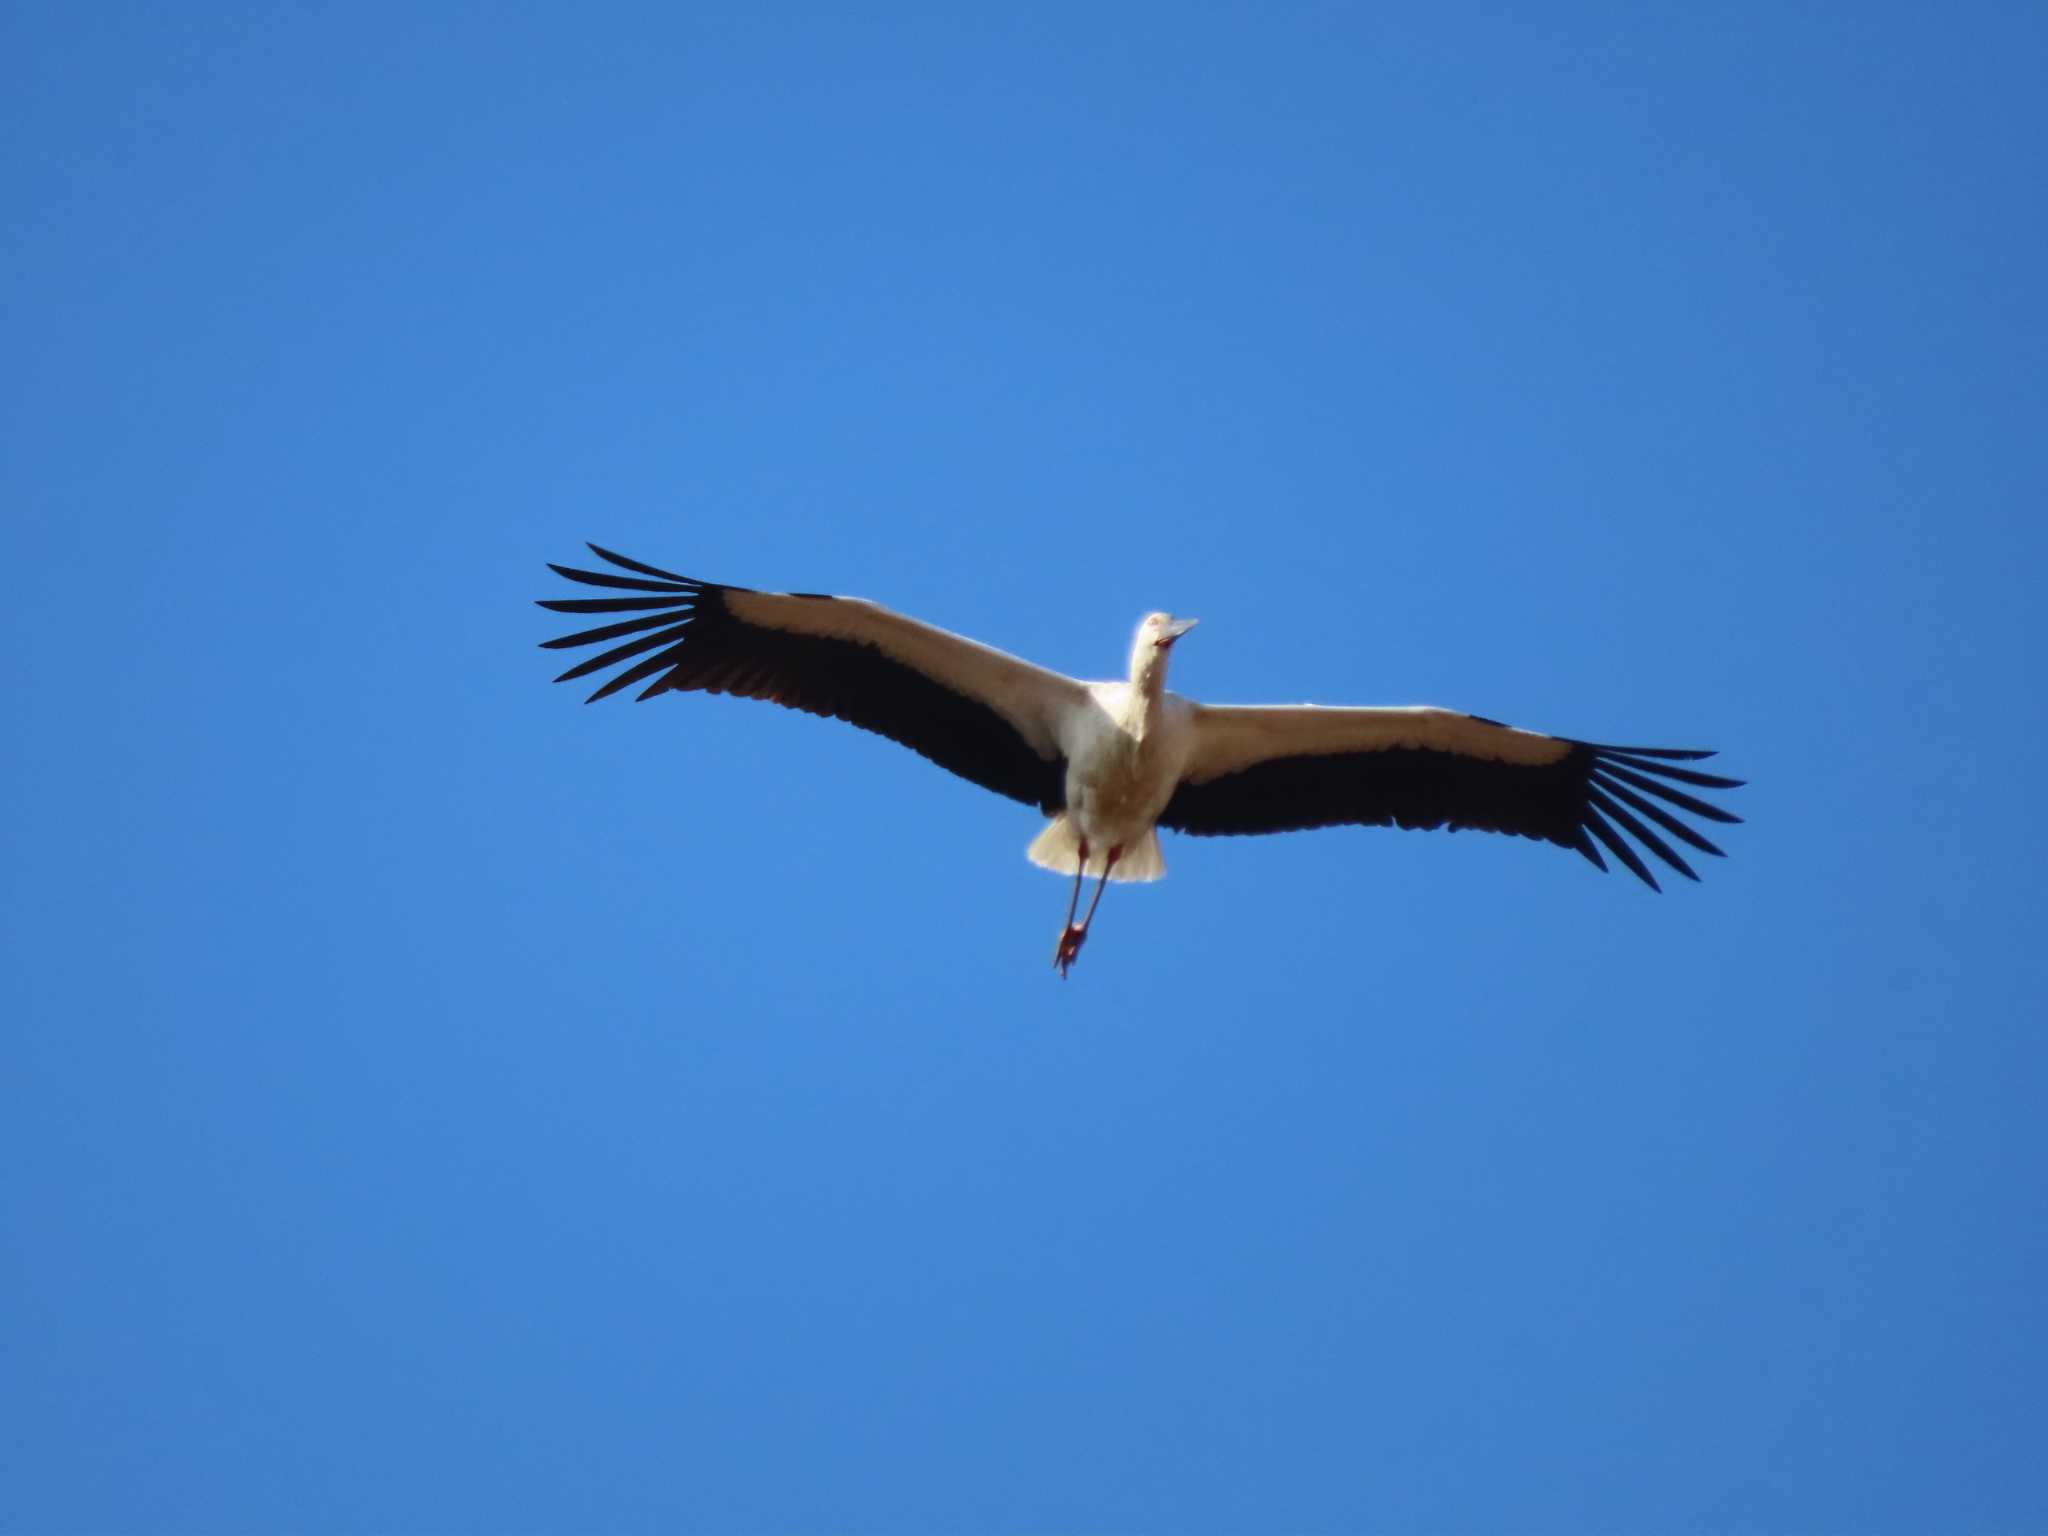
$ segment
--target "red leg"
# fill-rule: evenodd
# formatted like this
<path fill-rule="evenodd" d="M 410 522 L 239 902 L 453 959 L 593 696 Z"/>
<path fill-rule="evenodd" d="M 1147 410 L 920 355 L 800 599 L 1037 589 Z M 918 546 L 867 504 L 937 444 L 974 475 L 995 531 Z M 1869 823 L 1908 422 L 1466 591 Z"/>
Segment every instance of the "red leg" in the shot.
<path fill-rule="evenodd" d="M 1072 927 L 1085 874 L 1085 866 L 1088 855 L 1088 845 L 1085 838 L 1080 840 L 1076 875 L 1064 926 L 1068 929 Z"/>
<path fill-rule="evenodd" d="M 1120 845 L 1111 848 L 1106 859 L 1105 868 L 1092 899 L 1087 913 L 1082 920 L 1081 928 L 1084 934 L 1092 920 L 1096 907 L 1099 903 L 1111 872 L 1121 856 L 1122 849 Z"/>
<path fill-rule="evenodd" d="M 1085 874 L 1085 867 L 1089 851 L 1086 838 L 1079 840 L 1079 854 L 1076 873 L 1068 910 L 1052 964 L 1064 979 L 1079 950 L 1082 930 L 1075 926 L 1074 919 Z"/>
<path fill-rule="evenodd" d="M 1064 979 L 1079 953 L 1108 880 L 1111 871 L 1121 855 L 1121 846 L 1111 847 L 1106 859 L 1105 867 L 1086 915 L 1079 926 L 1073 925 L 1071 903 L 1068 927 L 1063 934 L 1053 963 Z M 1076 898 L 1078 896 L 1078 881 L 1085 868 L 1085 858 L 1081 872 L 1077 874 Z"/>

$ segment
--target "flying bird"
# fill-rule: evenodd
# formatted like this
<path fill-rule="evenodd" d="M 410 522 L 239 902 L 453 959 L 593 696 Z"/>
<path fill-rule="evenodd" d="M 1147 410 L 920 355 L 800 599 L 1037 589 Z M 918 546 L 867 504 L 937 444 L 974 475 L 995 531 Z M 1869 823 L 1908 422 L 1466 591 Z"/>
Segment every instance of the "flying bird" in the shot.
<path fill-rule="evenodd" d="M 1051 820 L 1026 850 L 1031 862 L 1074 879 L 1053 965 L 1064 979 L 1080 952 L 1107 883 L 1156 881 L 1165 872 L 1156 829 L 1199 835 L 1269 833 L 1346 824 L 1511 833 L 1575 850 L 1604 872 L 1602 847 L 1654 891 L 1658 883 L 1629 838 L 1684 877 L 1699 878 L 1663 834 L 1711 856 L 1722 851 L 1676 813 L 1727 824 L 1740 819 L 1677 786 L 1726 791 L 1742 782 L 1681 765 L 1714 755 L 1702 750 L 1600 745 L 1521 729 L 1442 707 L 1207 706 L 1165 690 L 1170 653 L 1197 621 L 1154 611 L 1138 623 L 1124 680 L 1084 682 L 857 598 L 758 591 L 685 577 L 590 544 L 593 554 L 622 574 L 550 564 L 565 579 L 622 595 L 541 599 L 539 606 L 562 614 L 622 616 L 542 644 L 549 649 L 608 646 L 559 675 L 564 682 L 618 667 L 587 703 L 642 684 L 638 698 L 688 691 L 734 694 L 844 721 L 895 740 L 964 779 L 1036 808 Z M 1100 873 L 1085 915 L 1075 918 L 1090 868 Z"/>

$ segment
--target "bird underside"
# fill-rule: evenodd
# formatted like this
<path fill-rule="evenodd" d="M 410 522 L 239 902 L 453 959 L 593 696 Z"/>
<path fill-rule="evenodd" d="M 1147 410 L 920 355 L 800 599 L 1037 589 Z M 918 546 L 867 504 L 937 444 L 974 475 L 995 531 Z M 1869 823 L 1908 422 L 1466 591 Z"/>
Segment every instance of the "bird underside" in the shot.
<path fill-rule="evenodd" d="M 1082 850 L 1084 841 L 1068 816 L 1062 812 L 1051 821 L 1027 849 L 1027 858 L 1037 866 L 1062 875 L 1102 874 L 1107 851 L 1099 847 L 1089 848 L 1088 861 L 1092 869 L 1083 868 Z M 1156 831 L 1150 829 L 1123 845 L 1109 877 L 1115 883 L 1145 883 L 1163 878 L 1166 870 Z"/>

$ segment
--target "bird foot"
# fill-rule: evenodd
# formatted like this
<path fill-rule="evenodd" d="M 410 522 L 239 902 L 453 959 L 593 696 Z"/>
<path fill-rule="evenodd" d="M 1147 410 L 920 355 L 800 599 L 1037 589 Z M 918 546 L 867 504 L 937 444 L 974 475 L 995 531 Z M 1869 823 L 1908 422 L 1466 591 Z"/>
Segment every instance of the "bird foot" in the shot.
<path fill-rule="evenodd" d="M 1052 962 L 1062 979 L 1066 978 L 1070 968 L 1078 956 L 1086 937 L 1086 928 L 1069 925 L 1061 936 Z"/>

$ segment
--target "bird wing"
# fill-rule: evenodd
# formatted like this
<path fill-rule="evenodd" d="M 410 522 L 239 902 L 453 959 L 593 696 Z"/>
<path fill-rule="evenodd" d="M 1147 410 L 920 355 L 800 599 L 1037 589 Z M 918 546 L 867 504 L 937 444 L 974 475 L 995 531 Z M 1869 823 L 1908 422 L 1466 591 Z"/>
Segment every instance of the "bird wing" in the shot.
<path fill-rule="evenodd" d="M 1674 813 L 1678 809 L 1713 822 L 1734 823 L 1741 819 L 1675 786 L 1732 789 L 1742 782 L 1677 765 L 1714 755 L 1708 751 L 1599 745 L 1517 729 L 1485 718 L 1438 708 L 1346 708 L 1195 705 L 1193 746 L 1181 783 L 1159 819 L 1164 826 L 1195 835 L 1266 833 L 1343 824 L 1485 830 L 1531 837 L 1576 850 L 1604 871 L 1597 841 L 1654 890 L 1658 884 L 1623 832 L 1689 879 L 1699 877 L 1652 825 L 1707 855 L 1722 851 Z"/>
<path fill-rule="evenodd" d="M 663 692 L 698 690 L 761 699 L 818 715 L 838 718 L 906 745 L 943 768 L 995 792 L 1056 813 L 1064 799 L 1064 769 L 1056 725 L 1062 710 L 1086 703 L 1082 683 L 860 599 L 757 591 L 696 580 L 625 558 L 592 544 L 593 553 L 631 576 L 550 565 L 568 580 L 632 595 L 541 600 L 538 606 L 563 613 L 637 615 L 542 643 L 551 650 L 620 642 L 560 674 L 561 682 L 631 661 L 589 696 L 589 702 L 644 682 L 640 700 Z"/>

